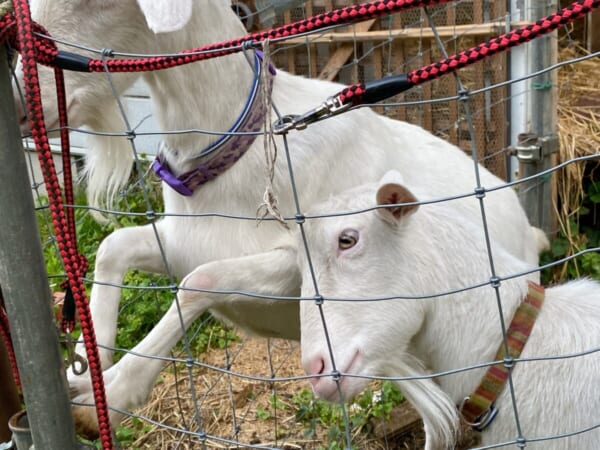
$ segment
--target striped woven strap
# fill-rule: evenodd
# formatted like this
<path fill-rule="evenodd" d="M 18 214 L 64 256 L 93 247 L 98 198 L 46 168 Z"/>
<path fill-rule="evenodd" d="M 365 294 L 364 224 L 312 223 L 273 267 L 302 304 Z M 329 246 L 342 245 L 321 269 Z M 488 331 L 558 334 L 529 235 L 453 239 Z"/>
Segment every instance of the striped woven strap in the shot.
<path fill-rule="evenodd" d="M 466 422 L 476 429 L 489 425 L 494 414 L 493 404 L 504 388 L 513 365 L 503 363 L 490 366 L 475 391 L 461 404 L 461 413 Z M 528 295 L 518 308 L 507 331 L 508 358 L 519 358 L 533 327 L 544 299 L 544 288 L 532 282 L 528 282 Z M 504 343 L 502 342 L 494 360 L 504 360 L 506 356 Z"/>

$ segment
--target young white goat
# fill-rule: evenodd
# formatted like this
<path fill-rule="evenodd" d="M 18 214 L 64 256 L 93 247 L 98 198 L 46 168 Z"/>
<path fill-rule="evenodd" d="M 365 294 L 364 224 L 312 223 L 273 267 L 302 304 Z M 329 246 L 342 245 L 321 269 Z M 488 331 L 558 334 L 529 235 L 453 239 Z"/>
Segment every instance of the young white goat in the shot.
<path fill-rule="evenodd" d="M 362 376 L 406 377 L 440 373 L 492 361 L 502 342 L 500 316 L 495 291 L 489 284 L 452 295 L 439 294 L 476 285 L 480 286 L 492 277 L 482 229 L 456 213 L 455 204 L 441 204 L 396 206 L 354 215 L 307 220 L 305 227 L 315 278 L 299 251 L 303 272 L 302 295 L 309 297 L 318 294 L 323 297 L 322 314 L 314 301 L 301 302 L 301 345 L 303 366 L 310 376 L 315 394 L 332 401 L 339 399 L 338 386 L 332 374 L 335 369 L 341 373 L 339 388 L 344 399 L 353 398 L 369 381 Z M 600 402 L 596 387 L 600 381 L 600 356 L 593 354 L 583 357 L 532 362 L 518 362 L 512 372 L 522 436 L 529 439 L 575 432 L 600 423 Z M 600 284 L 586 279 L 546 289 L 546 297 L 521 357 L 549 357 L 571 354 L 600 348 Z M 398 381 L 398 385 L 423 418 L 427 437 L 426 449 L 453 449 L 459 416 L 456 406 L 474 392 L 486 368 L 479 368 L 438 377 Z M 416 202 L 420 189 L 413 194 L 402 183 L 399 172 L 391 171 L 378 183 L 367 184 L 340 194 L 315 207 L 314 213 L 363 210 L 376 205 Z M 512 441 L 518 437 L 509 390 L 506 386 L 496 402 L 498 416 L 482 433 L 483 445 Z M 529 289 L 525 276 L 501 281 L 499 291 L 506 328 Z M 527 448 L 592 450 L 598 448 L 600 432 L 596 430 L 573 437 L 527 444 Z M 493 262 L 497 276 L 502 278 L 532 268 L 498 246 L 492 246 Z M 332 354 L 325 338 L 323 319 L 326 323 Z M 363 301 L 384 296 L 389 300 Z"/>
<path fill-rule="evenodd" d="M 279 296 L 297 296 L 301 289 L 293 233 L 273 221 L 255 222 L 213 216 L 194 218 L 168 216 L 149 226 L 120 229 L 108 237 L 98 249 L 91 300 L 91 309 L 103 364 L 109 405 L 125 410 L 145 400 L 163 363 L 128 354 L 112 367 L 112 352 L 105 348 L 114 346 L 120 291 L 118 286 L 129 268 L 161 273 L 166 271 L 155 234 L 156 229 L 171 273 L 183 279 L 178 297 L 185 326 L 206 310 L 260 335 L 299 339 L 298 303 L 289 301 L 261 300 L 236 294 L 217 294 L 209 291 L 246 291 Z M 476 185 L 472 161 L 455 147 L 417 127 L 380 116 L 364 108 L 313 125 L 303 132 L 290 132 L 288 141 L 302 208 L 352 186 L 379 177 L 390 168 L 401 170 L 409 184 L 422 186 L 428 199 L 473 191 Z M 242 25 L 225 0 L 90 0 L 33 0 L 32 16 L 58 38 L 92 47 L 147 54 L 165 54 L 246 34 Z M 246 102 L 256 77 L 245 55 L 237 54 L 172 69 L 142 75 L 150 88 L 155 117 L 163 130 L 203 129 L 226 130 L 235 123 Z M 266 167 L 262 137 L 258 137 L 233 167 L 189 196 L 184 196 L 164 184 L 165 213 L 217 213 L 254 216 L 265 192 Z M 65 73 L 70 125 L 112 132 L 124 130 L 104 74 Z M 126 138 L 91 136 L 86 170 L 90 204 L 109 202 L 129 177 L 132 151 Z M 538 234 L 529 224 L 513 190 L 503 189 L 487 194 L 489 223 L 492 236 L 514 254 L 534 263 L 538 253 Z M 340 90 L 340 85 L 279 73 L 273 77 L 272 100 L 283 114 L 306 112 Z M 203 151 L 218 139 L 214 135 L 196 134 L 165 134 L 161 161 L 176 177 L 204 163 Z M 133 350 L 137 353 L 166 356 L 182 335 L 177 309 L 174 305 L 146 338 Z M 296 213 L 281 138 L 276 138 L 280 153 L 274 168 L 273 188 L 282 214 L 289 217 Z M 40 73 L 48 129 L 58 125 L 52 71 L 45 70 Z M 93 394 L 87 378 L 68 376 L 77 402 L 90 402 Z M 475 222 L 481 217 L 478 201 L 469 197 L 453 204 L 459 214 Z M 76 408 L 76 419 L 84 426 L 95 427 L 95 413 L 92 408 Z M 116 74 L 113 78 L 120 94 L 133 83 L 137 75 Z M 502 181 L 480 167 L 482 185 L 489 187 L 500 185 Z M 118 421 L 118 414 L 112 413 L 113 422 Z"/>

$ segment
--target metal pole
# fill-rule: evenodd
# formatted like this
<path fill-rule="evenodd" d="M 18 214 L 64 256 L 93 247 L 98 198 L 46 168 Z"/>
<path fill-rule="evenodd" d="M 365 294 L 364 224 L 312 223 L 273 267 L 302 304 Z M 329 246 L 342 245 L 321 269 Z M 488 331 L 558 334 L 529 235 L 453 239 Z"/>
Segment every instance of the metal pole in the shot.
<path fill-rule="evenodd" d="M 51 305 L 51 298 L 40 241 L 19 129 L 17 124 L 7 60 L 6 48 L 0 46 L 0 148 L 0 276 L 13 340 L 34 447 L 40 450 L 75 450 L 77 446 L 66 381 Z"/>
<path fill-rule="evenodd" d="M 557 79 L 556 70 L 529 80 L 528 85 L 526 107 L 525 129 L 520 130 L 516 150 L 520 165 L 519 173 L 521 177 L 528 177 L 550 168 L 556 164 L 558 148 L 557 129 Z M 557 222 L 553 204 L 555 189 L 553 177 L 549 176 L 523 184 L 519 189 L 520 197 L 532 225 L 540 228 L 550 235 L 555 234 L 557 230 Z M 530 43 L 526 72 L 531 73 L 547 67 L 557 62 L 557 32 L 537 38 Z M 534 21 L 556 11 L 558 7 L 556 0 L 537 1 L 525 1 L 526 20 Z"/>
<path fill-rule="evenodd" d="M 527 101 L 528 81 L 520 81 L 510 83 L 510 110 L 508 118 L 510 136 L 509 141 L 512 148 L 516 147 L 518 143 L 518 135 L 526 130 L 527 124 L 526 118 L 527 112 Z M 510 79 L 515 80 L 520 79 L 527 74 L 530 46 L 530 42 L 525 44 L 512 48 L 508 54 L 508 58 L 510 70 Z M 525 0 L 510 0 L 506 32 L 510 31 L 510 22 L 517 22 L 525 20 Z M 519 170 L 519 162 L 516 157 L 511 157 L 508 180 L 512 181 L 520 177 Z"/>

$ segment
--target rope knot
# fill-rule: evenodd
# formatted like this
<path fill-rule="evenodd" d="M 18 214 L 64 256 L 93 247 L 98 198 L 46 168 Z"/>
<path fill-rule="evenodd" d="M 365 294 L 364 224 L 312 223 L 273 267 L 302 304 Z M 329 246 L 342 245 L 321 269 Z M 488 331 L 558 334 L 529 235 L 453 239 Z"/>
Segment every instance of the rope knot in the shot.
<path fill-rule="evenodd" d="M 272 82 L 271 77 L 269 41 L 268 39 L 263 42 L 260 88 L 263 90 L 264 108 L 265 112 L 264 123 L 264 137 L 263 141 L 264 149 L 264 154 L 267 168 L 266 185 L 263 197 L 263 203 L 259 205 L 257 213 L 261 220 L 268 216 L 272 217 L 287 229 L 289 228 L 282 215 L 279 209 L 277 199 L 273 187 L 273 183 L 275 172 L 275 165 L 277 157 L 277 148 L 273 133 L 272 106 L 270 83 Z"/>

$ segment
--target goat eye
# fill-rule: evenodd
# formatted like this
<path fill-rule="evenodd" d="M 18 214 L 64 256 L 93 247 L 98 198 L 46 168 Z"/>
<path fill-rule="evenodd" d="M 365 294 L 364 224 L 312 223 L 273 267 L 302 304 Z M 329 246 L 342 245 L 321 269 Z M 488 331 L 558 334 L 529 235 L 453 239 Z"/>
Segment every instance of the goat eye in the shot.
<path fill-rule="evenodd" d="M 338 245 L 339 249 L 344 250 L 351 248 L 356 245 L 359 239 L 359 233 L 355 230 L 344 230 L 339 236 L 338 241 Z"/>

